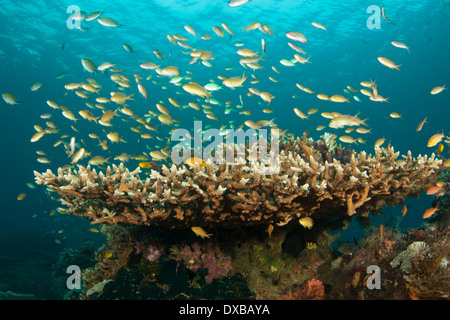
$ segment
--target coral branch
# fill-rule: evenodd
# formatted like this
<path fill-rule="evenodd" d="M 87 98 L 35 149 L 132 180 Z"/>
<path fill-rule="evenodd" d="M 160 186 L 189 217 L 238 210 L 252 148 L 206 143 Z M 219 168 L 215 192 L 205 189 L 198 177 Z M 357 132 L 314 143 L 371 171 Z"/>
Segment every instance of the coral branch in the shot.
<path fill-rule="evenodd" d="M 376 148 L 374 156 L 336 148 L 332 153 L 324 147 L 325 142 L 316 142 L 304 136 L 300 139 L 280 142 L 278 174 L 269 175 L 261 171 L 265 164 L 260 162 L 215 164 L 208 161 L 205 166 L 165 165 L 158 171 L 152 170 L 149 178 L 142 180 L 138 176 L 140 168 L 130 172 L 123 164 L 108 166 L 104 174 L 78 164 L 78 170 L 59 171 L 55 174 L 49 170 L 42 174 L 35 172 L 37 184 L 44 185 L 61 196 L 60 200 L 70 214 L 88 217 L 94 223 L 125 223 L 139 225 L 156 225 L 180 228 L 218 224 L 224 227 L 244 225 L 269 224 L 283 225 L 294 219 L 304 216 L 332 216 L 344 213 L 364 216 L 383 205 L 396 205 L 409 196 L 416 196 L 430 183 L 436 180 L 436 175 L 440 170 L 441 161 L 433 155 L 414 158 L 408 153 L 405 165 L 398 165 L 395 160 L 400 154 L 391 147 L 384 149 Z M 222 149 L 233 148 L 225 145 Z"/>

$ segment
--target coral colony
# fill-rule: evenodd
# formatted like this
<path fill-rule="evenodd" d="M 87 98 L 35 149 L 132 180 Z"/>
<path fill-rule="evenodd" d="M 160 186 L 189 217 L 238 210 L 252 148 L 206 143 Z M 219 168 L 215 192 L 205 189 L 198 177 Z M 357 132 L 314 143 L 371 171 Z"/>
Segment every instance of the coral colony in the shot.
<path fill-rule="evenodd" d="M 449 218 L 439 225 L 430 224 L 420 230 L 412 230 L 406 235 L 391 227 L 367 227 L 368 235 L 355 243 L 342 244 L 337 251 L 330 244 L 340 235 L 330 232 L 346 228 L 353 215 L 365 222 L 369 213 L 380 214 L 383 206 L 402 204 L 406 198 L 418 195 L 442 176 L 442 161 L 433 155 L 413 157 L 410 152 L 402 158 L 392 147 L 376 148 L 373 155 L 337 147 L 332 136 L 323 135 L 324 140 L 314 141 L 304 135 L 296 139 L 280 139 L 279 144 L 279 170 L 277 174 L 264 174 L 258 161 L 243 161 L 216 163 L 208 160 L 198 164 L 163 164 L 143 177 L 140 168 L 129 170 L 123 164 L 107 167 L 105 172 L 79 165 L 77 170 L 35 172 L 36 182 L 59 194 L 61 203 L 67 213 L 88 218 L 94 224 L 99 224 L 108 241 L 97 252 L 96 265 L 83 271 L 84 292 L 80 295 L 86 299 L 230 298 L 245 299 L 397 299 L 448 298 L 450 250 Z M 367 270 L 372 264 L 384 271 L 380 290 L 369 290 Z M 222 143 L 221 148 L 239 149 L 239 145 Z M 311 224 L 302 226 L 297 220 L 310 218 Z M 434 281 L 431 287 L 424 279 L 424 274 Z"/>
<path fill-rule="evenodd" d="M 384 150 L 377 148 L 373 156 L 363 151 L 359 154 L 353 153 L 346 159 L 339 160 L 333 156 L 314 148 L 314 142 L 303 135 L 302 139 L 280 143 L 280 172 L 276 175 L 261 175 L 260 163 L 226 164 L 207 163 L 190 167 L 185 165 L 162 166 L 161 172 L 152 170 L 150 176 L 144 180 L 139 178 L 140 168 L 130 171 L 123 165 L 108 167 L 105 173 L 79 165 L 77 171 L 59 169 L 57 175 L 50 170 L 42 174 L 35 172 L 37 183 L 48 187 L 62 196 L 61 203 L 67 207 L 66 211 L 71 214 L 88 217 L 93 223 L 122 223 L 152 226 L 165 226 L 171 228 L 186 228 L 194 226 L 210 226 L 216 224 L 226 227 L 261 224 L 285 225 L 292 220 L 307 216 L 315 217 L 339 215 L 344 212 L 351 216 L 355 214 L 364 216 L 386 204 L 400 204 L 406 198 L 417 194 L 436 179 L 435 174 L 442 161 L 432 156 L 414 158 L 408 152 L 405 165 L 397 165 L 396 160 L 399 156 L 392 147 Z"/>

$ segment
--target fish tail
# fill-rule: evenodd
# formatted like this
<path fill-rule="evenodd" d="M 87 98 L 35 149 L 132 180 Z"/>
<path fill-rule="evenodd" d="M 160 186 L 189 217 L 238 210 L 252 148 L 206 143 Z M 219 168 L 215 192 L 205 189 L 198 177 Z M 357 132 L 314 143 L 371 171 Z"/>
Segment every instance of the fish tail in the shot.
<path fill-rule="evenodd" d="M 364 122 L 366 121 L 371 118 L 367 118 L 363 120 L 359 123 L 362 124 L 366 126 L 369 126 Z M 368 131 L 371 133 L 370 131 L 371 129 Z"/>

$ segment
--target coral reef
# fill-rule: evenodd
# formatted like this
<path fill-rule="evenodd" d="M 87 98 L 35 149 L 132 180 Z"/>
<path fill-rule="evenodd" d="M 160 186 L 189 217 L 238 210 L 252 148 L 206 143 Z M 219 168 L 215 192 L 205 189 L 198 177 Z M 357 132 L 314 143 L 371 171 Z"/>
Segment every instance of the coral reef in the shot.
<path fill-rule="evenodd" d="M 172 246 L 170 257 L 176 260 L 181 260 L 189 270 L 196 272 L 201 268 L 205 268 L 209 271 L 206 277 L 206 283 L 211 283 L 213 279 L 225 276 L 229 273 L 232 268 L 231 263 L 231 258 L 220 251 L 219 247 L 215 245 L 210 241 L 200 244 L 197 241 L 190 245 L 185 244 L 180 247 L 176 246 Z"/>
<path fill-rule="evenodd" d="M 278 174 L 262 174 L 263 163 L 258 162 L 227 164 L 215 164 L 208 160 L 204 166 L 197 165 L 191 166 L 180 165 L 162 166 L 161 172 L 151 170 L 151 176 L 144 180 L 139 177 L 140 169 L 128 170 L 123 165 L 108 167 L 105 173 L 79 165 L 77 171 L 58 169 L 57 175 L 49 170 L 42 174 L 35 171 L 36 183 L 47 187 L 61 196 L 60 200 L 68 213 L 89 218 L 94 223 L 148 225 L 181 228 L 218 224 L 222 227 L 262 224 L 284 225 L 293 219 L 309 216 L 315 217 L 326 216 L 352 215 L 367 216 L 371 210 L 375 210 L 383 206 L 401 203 L 405 198 L 418 195 L 425 186 L 434 182 L 442 162 L 433 155 L 414 158 L 408 153 L 405 164 L 400 165 L 395 161 L 399 156 L 392 147 L 385 149 L 376 148 L 373 156 L 363 152 L 356 154 L 353 150 L 347 162 L 341 162 L 335 157 L 325 156 L 314 147 L 314 141 L 304 135 L 302 139 L 280 141 Z"/>
<path fill-rule="evenodd" d="M 160 259 L 163 254 L 165 254 L 167 249 L 164 243 L 159 242 L 155 243 L 146 244 L 146 243 L 145 243 L 140 242 L 136 243 L 135 248 L 137 254 L 142 254 L 144 258 L 150 262 L 156 262 Z"/>
<path fill-rule="evenodd" d="M 428 253 L 430 249 L 428 245 L 424 242 L 420 241 L 417 241 L 410 244 L 405 251 L 403 251 L 393 259 L 390 263 L 393 268 L 400 266 L 400 269 L 405 273 L 411 273 L 412 269 L 410 262 L 410 260 L 420 255 L 424 255 Z"/>
<path fill-rule="evenodd" d="M 83 299 L 194 299 L 198 298 L 261 299 L 411 299 L 449 298 L 450 228 L 446 227 L 448 221 L 446 184 L 436 200 L 442 212 L 428 219 L 426 227 L 401 233 L 395 227 L 370 227 L 369 213 L 380 214 L 384 205 L 395 205 L 437 183 L 438 174 L 442 177 L 442 162 L 433 155 L 414 158 L 409 152 L 400 163 L 392 147 L 375 149 L 375 154 L 358 153 L 336 146 L 333 136 L 324 136 L 324 141 L 313 141 L 304 135 L 301 139 L 280 141 L 279 174 L 269 174 L 263 170 L 264 163 L 256 162 L 227 164 L 208 161 L 201 165 L 166 164 L 151 172 L 146 179 L 140 179 L 141 168 L 131 171 L 123 165 L 108 167 L 104 173 L 79 165 L 77 170 L 58 170 L 57 175 L 49 170 L 42 174 L 35 172 L 36 182 L 58 193 L 67 213 L 85 217 L 98 224 L 107 241 L 95 254 L 96 265 L 83 270 Z M 346 228 L 355 216 L 368 233 L 356 243 L 341 245 L 337 251 L 329 246 L 341 234 L 332 231 Z M 367 269 L 375 265 L 382 271 L 381 290 L 369 288 Z M 214 237 L 210 239 L 199 239 L 190 227 L 205 227 Z M 315 220 L 311 230 L 302 226 L 295 220 L 309 216 Z M 223 148 L 240 149 L 226 144 Z"/>
<path fill-rule="evenodd" d="M 450 299 L 450 269 L 449 265 L 450 255 L 450 227 L 445 230 L 430 230 L 429 235 L 426 240 L 428 250 L 422 250 L 421 254 L 418 254 L 410 258 L 410 267 L 403 275 L 411 299 Z M 423 248 L 424 245 L 419 246 Z"/>
<path fill-rule="evenodd" d="M 324 286 L 320 280 L 314 279 L 309 280 L 303 285 L 295 289 L 289 289 L 287 293 L 277 297 L 276 300 L 323 300 L 325 295 Z"/>
<path fill-rule="evenodd" d="M 129 229 L 115 226 L 103 225 L 99 230 L 106 236 L 107 240 L 104 246 L 99 249 L 96 253 L 95 258 L 96 263 L 94 267 L 87 268 L 82 273 L 83 285 L 84 289 L 88 290 L 96 284 L 102 281 L 115 278 L 118 270 L 127 265 L 129 257 L 134 250 L 133 246 L 135 240 L 130 233 Z"/>

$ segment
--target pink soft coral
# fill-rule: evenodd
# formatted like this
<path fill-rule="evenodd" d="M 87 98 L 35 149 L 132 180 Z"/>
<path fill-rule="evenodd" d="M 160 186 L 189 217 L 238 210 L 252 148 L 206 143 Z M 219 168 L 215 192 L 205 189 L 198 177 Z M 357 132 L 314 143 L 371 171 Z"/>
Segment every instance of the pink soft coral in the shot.
<path fill-rule="evenodd" d="M 188 269 L 195 272 L 201 268 L 205 268 L 209 271 L 206 277 L 206 283 L 211 283 L 213 279 L 227 275 L 231 269 L 231 258 L 223 254 L 218 247 L 211 242 L 201 243 L 196 242 L 191 245 L 185 244 L 180 247 L 171 247 L 171 255 L 174 259 L 183 261 Z"/>

